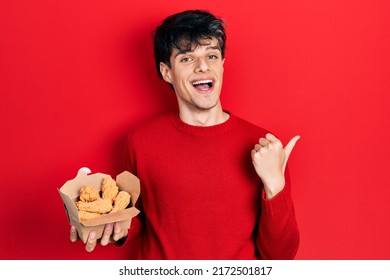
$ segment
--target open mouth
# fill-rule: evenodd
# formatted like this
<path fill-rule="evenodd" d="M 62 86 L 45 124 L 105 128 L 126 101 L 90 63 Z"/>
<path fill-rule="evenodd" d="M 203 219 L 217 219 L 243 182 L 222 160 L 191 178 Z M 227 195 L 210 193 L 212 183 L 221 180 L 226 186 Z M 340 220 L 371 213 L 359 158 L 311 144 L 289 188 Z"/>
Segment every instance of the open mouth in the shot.
<path fill-rule="evenodd" d="M 200 91 L 206 91 L 210 90 L 213 86 L 214 82 L 213 80 L 198 80 L 198 81 L 191 82 L 193 86 Z"/>

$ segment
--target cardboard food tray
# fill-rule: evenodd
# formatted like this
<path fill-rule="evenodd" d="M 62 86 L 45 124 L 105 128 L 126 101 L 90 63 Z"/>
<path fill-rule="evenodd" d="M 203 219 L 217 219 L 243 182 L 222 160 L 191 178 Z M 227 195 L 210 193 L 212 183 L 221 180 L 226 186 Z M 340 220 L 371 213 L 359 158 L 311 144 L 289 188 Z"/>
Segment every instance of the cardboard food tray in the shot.
<path fill-rule="evenodd" d="M 131 195 L 130 204 L 126 209 L 114 213 L 104 214 L 99 217 L 83 221 L 79 221 L 78 210 L 75 204 L 79 197 L 79 192 L 82 187 L 86 185 L 91 185 L 100 191 L 103 178 L 112 176 L 101 173 L 96 173 L 89 175 L 92 172 L 87 168 L 83 167 L 78 172 L 75 178 L 66 182 L 58 191 L 63 201 L 66 213 L 70 224 L 76 227 L 80 238 L 85 243 L 86 243 L 89 233 L 94 230 L 98 239 L 102 236 L 105 224 L 116 222 L 120 222 L 121 228 L 130 229 L 131 219 L 139 213 L 138 209 L 134 207 L 140 193 L 140 183 L 138 178 L 134 175 L 127 171 L 120 173 L 116 178 L 116 182 L 119 189 L 126 191 Z"/>

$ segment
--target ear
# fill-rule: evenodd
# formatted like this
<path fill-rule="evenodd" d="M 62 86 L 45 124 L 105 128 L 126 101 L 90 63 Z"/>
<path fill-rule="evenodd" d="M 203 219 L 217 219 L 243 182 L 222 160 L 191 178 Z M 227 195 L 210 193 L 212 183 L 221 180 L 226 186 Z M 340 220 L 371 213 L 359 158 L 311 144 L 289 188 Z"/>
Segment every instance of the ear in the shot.
<path fill-rule="evenodd" d="M 160 72 L 162 76 L 163 79 L 167 82 L 171 84 L 172 84 L 172 81 L 171 70 L 165 63 L 161 62 L 160 63 Z"/>

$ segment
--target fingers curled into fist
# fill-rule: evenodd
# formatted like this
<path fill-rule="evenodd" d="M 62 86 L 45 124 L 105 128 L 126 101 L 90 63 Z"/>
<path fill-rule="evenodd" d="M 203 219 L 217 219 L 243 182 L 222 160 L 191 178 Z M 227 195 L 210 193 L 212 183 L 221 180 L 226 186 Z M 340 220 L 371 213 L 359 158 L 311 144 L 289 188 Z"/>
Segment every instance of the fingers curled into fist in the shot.
<path fill-rule="evenodd" d="M 281 141 L 271 133 L 267 133 L 264 137 L 260 138 L 258 142 L 254 146 L 251 152 L 252 162 L 258 175 L 262 181 L 268 197 L 272 197 L 283 189 L 285 183 L 284 174 L 287 161 L 291 153 L 293 148 L 300 137 L 296 136 L 291 139 L 288 144 L 284 147 Z"/>

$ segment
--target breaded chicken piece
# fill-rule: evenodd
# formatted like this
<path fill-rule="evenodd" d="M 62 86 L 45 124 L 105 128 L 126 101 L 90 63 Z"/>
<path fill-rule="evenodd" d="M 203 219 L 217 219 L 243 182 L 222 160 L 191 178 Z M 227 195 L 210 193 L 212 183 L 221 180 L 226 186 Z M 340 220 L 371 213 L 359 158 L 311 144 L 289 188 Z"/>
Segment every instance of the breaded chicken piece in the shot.
<path fill-rule="evenodd" d="M 79 219 L 82 221 L 88 220 L 94 218 L 100 217 L 103 214 L 97 213 L 84 211 L 80 211 L 78 212 L 79 216 Z"/>
<path fill-rule="evenodd" d="M 108 200 L 112 203 L 117 195 L 119 190 L 118 186 L 116 185 L 116 181 L 113 179 L 109 177 L 105 177 L 102 181 L 101 187 L 102 193 L 102 198 L 106 200 Z"/>
<path fill-rule="evenodd" d="M 99 192 L 97 189 L 89 185 L 86 185 L 80 189 L 80 201 L 87 202 L 91 202 L 96 200 L 100 197 Z"/>
<path fill-rule="evenodd" d="M 112 205 L 111 201 L 100 198 L 98 200 L 91 202 L 81 202 L 83 201 L 76 202 L 76 205 L 79 211 L 85 211 L 89 212 L 100 213 L 102 214 L 110 212 L 112 209 Z"/>
<path fill-rule="evenodd" d="M 130 201 L 130 197 L 131 197 L 129 193 L 125 191 L 120 191 L 115 199 L 114 204 L 114 206 L 111 212 L 109 213 L 113 213 L 124 209 L 129 205 Z"/>

